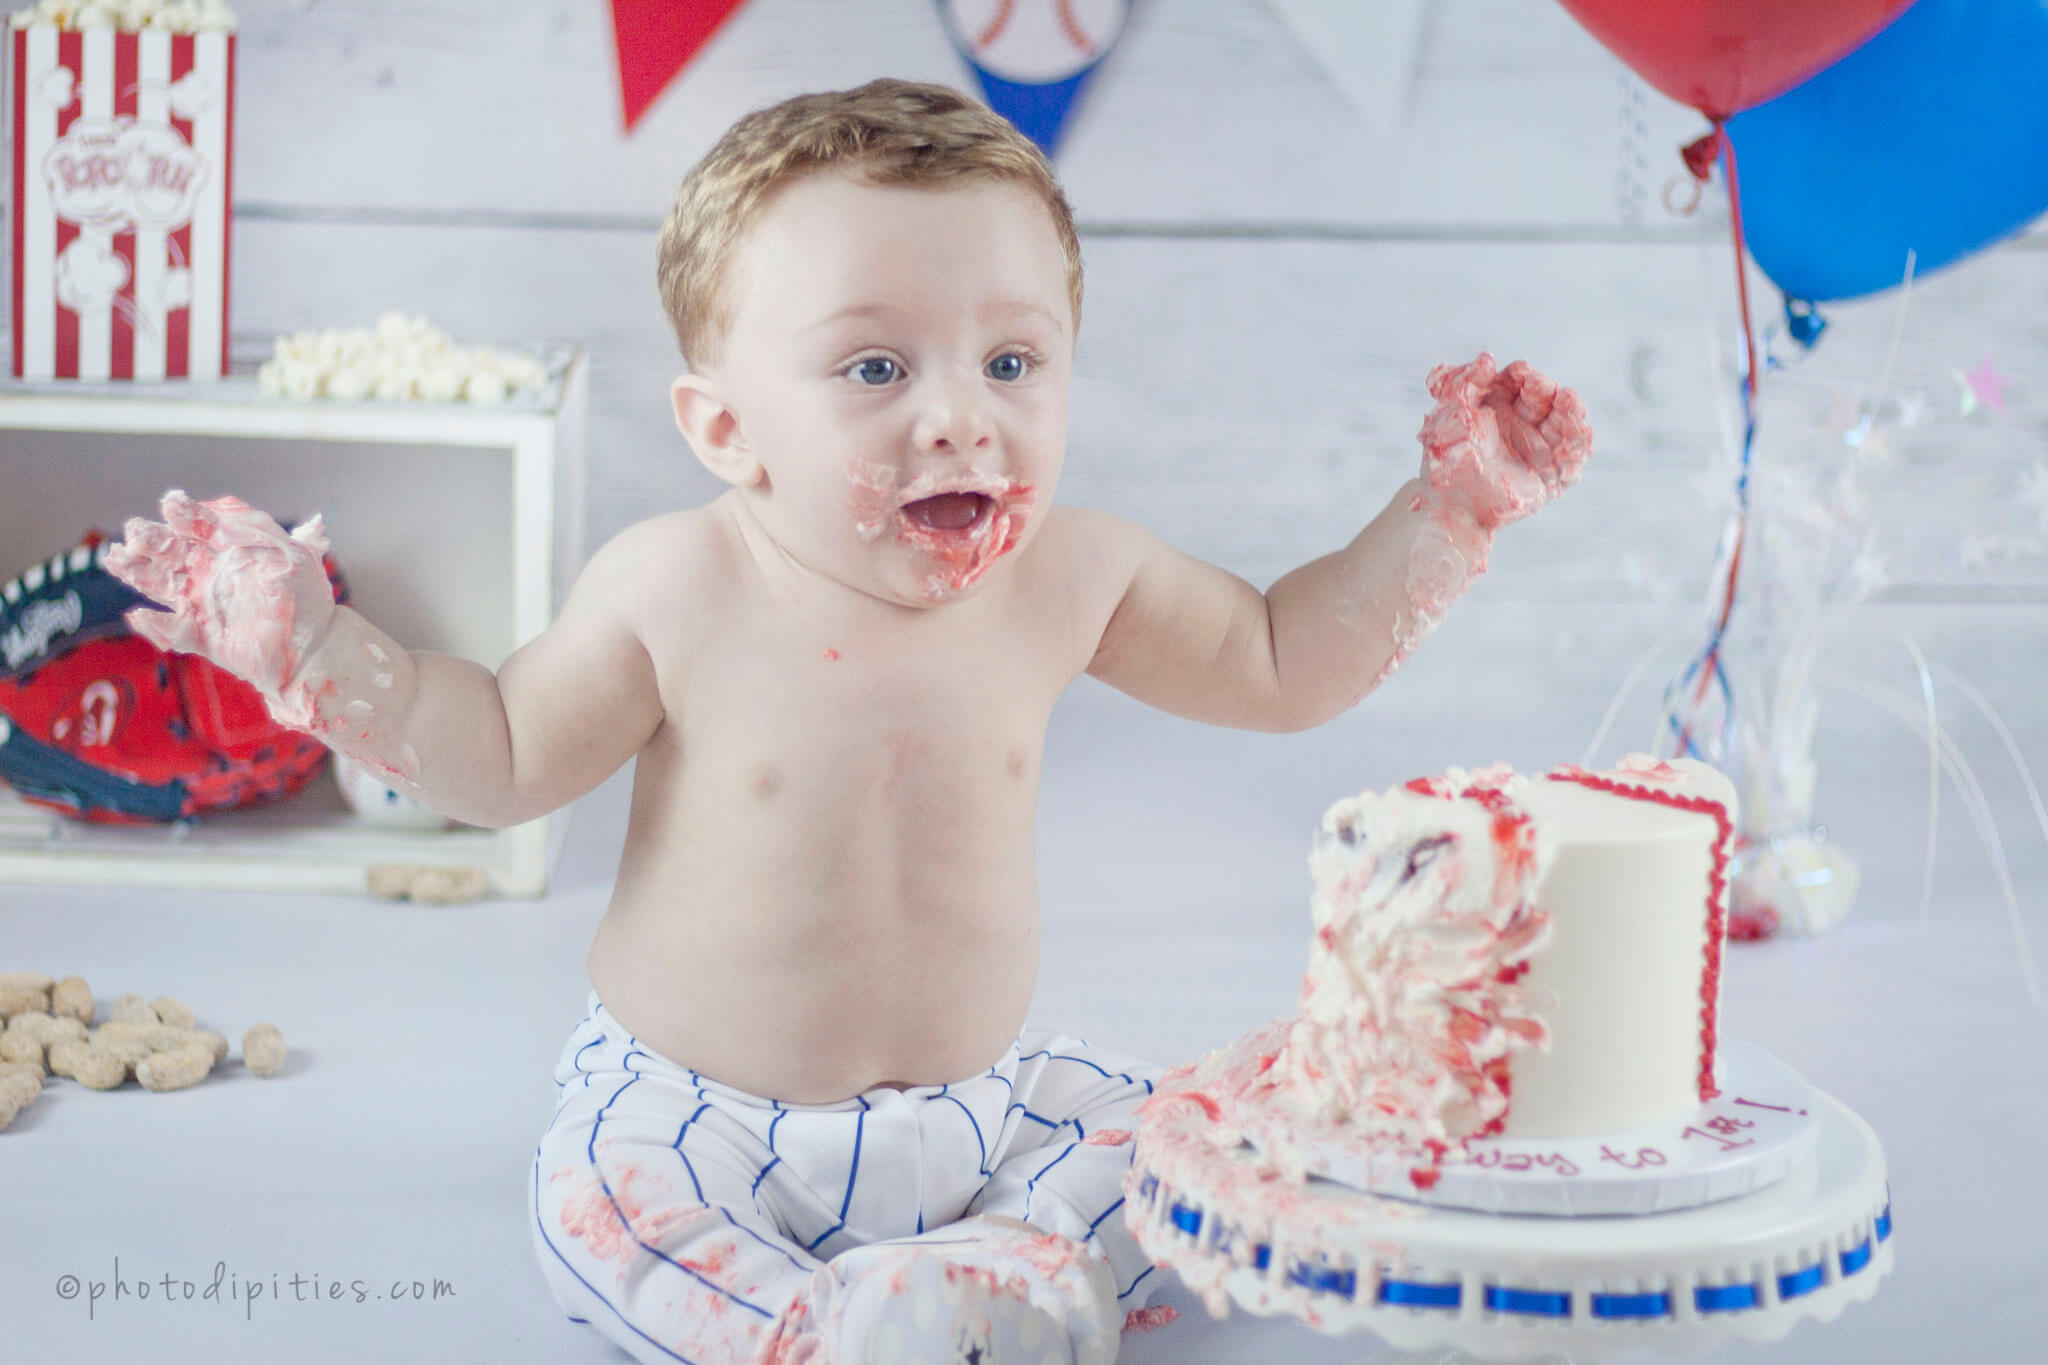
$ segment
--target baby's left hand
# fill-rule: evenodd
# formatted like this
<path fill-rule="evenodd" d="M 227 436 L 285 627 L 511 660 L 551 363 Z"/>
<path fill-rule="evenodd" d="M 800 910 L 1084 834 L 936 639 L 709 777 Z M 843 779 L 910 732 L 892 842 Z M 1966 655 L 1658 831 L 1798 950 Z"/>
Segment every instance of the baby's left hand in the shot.
<path fill-rule="evenodd" d="M 1491 354 L 1483 352 L 1467 366 L 1437 366 L 1428 376 L 1428 388 L 1440 402 L 1425 420 L 1419 435 L 1425 449 L 1421 474 L 1447 502 L 1467 509 L 1480 528 L 1488 532 L 1534 512 L 1575 482 L 1591 452 L 1592 436 L 1581 400 L 1519 360 L 1497 373 Z"/>

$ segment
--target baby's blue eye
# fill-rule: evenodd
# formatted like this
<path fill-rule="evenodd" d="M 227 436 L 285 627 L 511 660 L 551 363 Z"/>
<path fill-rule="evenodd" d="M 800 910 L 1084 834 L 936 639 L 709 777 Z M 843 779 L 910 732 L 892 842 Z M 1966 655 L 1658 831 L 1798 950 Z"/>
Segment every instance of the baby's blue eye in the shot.
<path fill-rule="evenodd" d="M 898 367 L 895 361 L 887 357 L 871 357 L 856 363 L 851 369 L 852 375 L 862 384 L 874 386 L 887 385 L 897 377 Z"/>
<path fill-rule="evenodd" d="M 1012 381 L 1022 378 L 1027 368 L 1027 362 L 1021 354 L 1014 352 L 1008 352 L 994 358 L 987 367 L 986 372 L 991 378 L 1001 381 Z"/>

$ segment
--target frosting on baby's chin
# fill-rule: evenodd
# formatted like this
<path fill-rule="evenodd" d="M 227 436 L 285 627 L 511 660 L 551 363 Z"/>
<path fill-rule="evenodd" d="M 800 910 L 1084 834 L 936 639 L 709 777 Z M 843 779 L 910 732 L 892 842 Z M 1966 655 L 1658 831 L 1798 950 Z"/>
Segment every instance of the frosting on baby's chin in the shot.
<path fill-rule="evenodd" d="M 857 537 L 871 544 L 893 530 L 895 542 L 913 551 L 920 561 L 918 595 L 927 602 L 944 602 L 970 589 L 999 560 L 1017 547 L 1038 505 L 1036 486 L 971 467 L 926 473 L 899 487 L 895 471 L 885 466 L 849 461 L 846 473 L 851 490 L 848 499 Z M 914 505 L 950 492 L 979 495 L 985 502 L 971 521 L 954 528 L 921 517 L 908 510 Z"/>
<path fill-rule="evenodd" d="M 1001 558 L 1016 547 L 1036 506 L 1036 489 L 1013 481 L 994 493 L 987 494 L 989 504 L 971 525 L 960 530 L 943 530 L 923 524 L 899 510 L 897 540 L 918 550 L 930 563 L 920 593 L 928 601 L 941 602 L 969 589 Z"/>

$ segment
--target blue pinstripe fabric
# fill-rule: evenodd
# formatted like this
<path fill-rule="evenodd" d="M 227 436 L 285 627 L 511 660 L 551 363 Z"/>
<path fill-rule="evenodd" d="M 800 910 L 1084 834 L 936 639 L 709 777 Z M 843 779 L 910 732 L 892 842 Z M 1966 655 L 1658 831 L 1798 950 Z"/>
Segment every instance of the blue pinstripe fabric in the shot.
<path fill-rule="evenodd" d="M 587 1322 L 641 1360 L 705 1362 L 760 1353 L 792 1305 L 803 1303 L 821 1262 L 855 1246 L 916 1235 L 976 1214 L 1002 1214 L 1083 1242 L 1107 1258 L 1126 1306 L 1137 1307 L 1158 1283 L 1119 1215 L 1130 1149 L 1107 1130 L 1130 1130 L 1158 1071 L 1067 1038 L 1032 1031 L 983 1075 L 939 1086 L 879 1090 L 830 1105 L 801 1105 L 760 1098 L 710 1080 L 640 1045 L 613 1020 L 594 994 L 556 1069 L 557 1112 L 536 1153 L 531 1211 L 537 1253 L 564 1313 Z"/>

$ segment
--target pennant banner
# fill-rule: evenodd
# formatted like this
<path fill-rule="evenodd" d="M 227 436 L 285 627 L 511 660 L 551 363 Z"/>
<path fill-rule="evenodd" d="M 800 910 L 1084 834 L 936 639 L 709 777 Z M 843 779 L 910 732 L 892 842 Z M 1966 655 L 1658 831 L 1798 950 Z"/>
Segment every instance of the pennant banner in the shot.
<path fill-rule="evenodd" d="M 658 96 L 744 0 L 611 0 L 624 128 L 628 133 Z"/>
<path fill-rule="evenodd" d="M 1333 3 L 1329 0 L 1266 0 L 1306 52 L 1376 133 L 1385 134 L 1398 125 L 1420 47 L 1426 0 L 1376 0 L 1370 4 Z"/>
<path fill-rule="evenodd" d="M 975 72 L 990 107 L 1010 120 L 1050 157 L 1056 152 L 1070 114 L 1095 71 L 1126 29 L 1133 0 L 938 0 L 949 36 Z"/>

